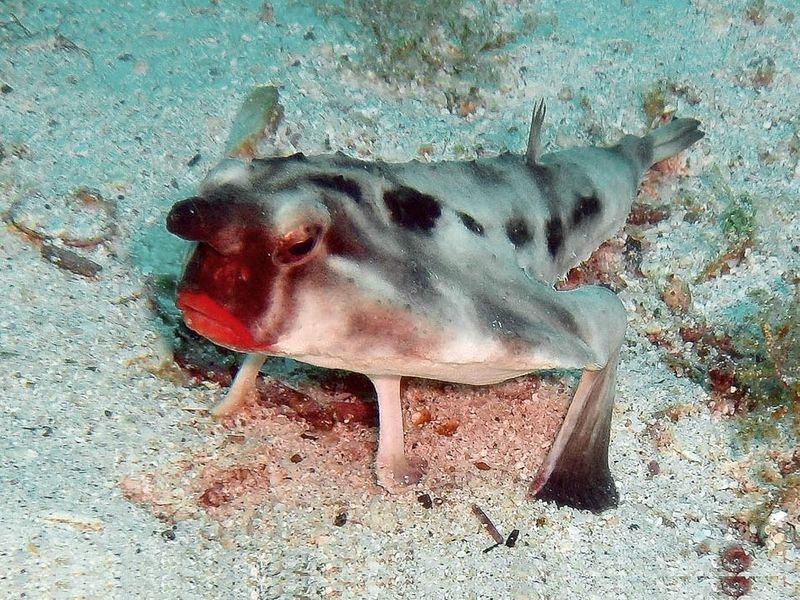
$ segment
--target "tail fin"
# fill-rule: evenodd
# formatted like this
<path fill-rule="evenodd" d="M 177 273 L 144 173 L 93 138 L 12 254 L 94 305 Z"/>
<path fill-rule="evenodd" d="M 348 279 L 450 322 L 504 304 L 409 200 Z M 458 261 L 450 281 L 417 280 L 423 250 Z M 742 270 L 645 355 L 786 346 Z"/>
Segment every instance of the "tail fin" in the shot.
<path fill-rule="evenodd" d="M 690 118 L 680 118 L 673 121 L 648 133 L 644 139 L 650 142 L 652 148 L 651 165 L 671 157 L 690 146 L 705 136 L 704 132 L 699 129 L 700 121 Z"/>

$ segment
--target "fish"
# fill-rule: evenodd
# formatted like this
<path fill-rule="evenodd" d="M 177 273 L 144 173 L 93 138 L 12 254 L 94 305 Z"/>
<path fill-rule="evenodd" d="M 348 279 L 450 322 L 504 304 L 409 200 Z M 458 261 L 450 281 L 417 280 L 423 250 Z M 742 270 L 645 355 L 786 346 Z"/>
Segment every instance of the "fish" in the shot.
<path fill-rule="evenodd" d="M 254 396 L 256 378 L 267 356 L 289 357 L 312 365 L 361 373 L 371 379 L 378 396 L 379 430 L 375 467 L 378 483 L 392 492 L 421 482 L 425 462 L 405 454 L 400 385 L 402 376 L 478 385 L 492 384 L 543 369 L 573 369 L 582 371 L 566 416 L 527 492 L 530 498 L 597 512 L 617 506 L 619 498 L 608 458 L 616 375 L 627 322 L 626 311 L 612 290 L 592 284 L 560 292 L 553 285 L 623 227 L 644 173 L 654 164 L 686 150 L 704 136 L 696 119 L 678 118 L 641 136 L 626 135 L 612 147 L 589 146 L 542 153 L 541 135 L 546 112 L 543 100 L 533 109 L 526 151 L 464 161 L 411 162 L 362 161 L 339 152 L 310 156 L 300 153 L 279 157 L 226 156 L 206 177 L 195 196 L 174 203 L 165 220 L 168 231 L 194 244 L 177 290 L 176 303 L 188 327 L 222 347 L 248 354 L 225 398 L 211 411 L 216 417 L 235 413 Z"/>

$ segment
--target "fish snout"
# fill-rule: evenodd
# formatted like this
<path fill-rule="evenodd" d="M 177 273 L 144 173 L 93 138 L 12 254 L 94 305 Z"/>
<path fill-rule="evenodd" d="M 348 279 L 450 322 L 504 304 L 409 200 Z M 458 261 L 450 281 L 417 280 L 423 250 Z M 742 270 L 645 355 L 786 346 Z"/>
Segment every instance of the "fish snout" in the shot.
<path fill-rule="evenodd" d="M 167 215 L 166 224 L 167 230 L 171 233 L 188 241 L 208 241 L 212 236 L 215 228 L 219 226 L 219 220 L 214 218 L 218 210 L 208 200 L 198 196 L 195 196 L 175 203 Z"/>

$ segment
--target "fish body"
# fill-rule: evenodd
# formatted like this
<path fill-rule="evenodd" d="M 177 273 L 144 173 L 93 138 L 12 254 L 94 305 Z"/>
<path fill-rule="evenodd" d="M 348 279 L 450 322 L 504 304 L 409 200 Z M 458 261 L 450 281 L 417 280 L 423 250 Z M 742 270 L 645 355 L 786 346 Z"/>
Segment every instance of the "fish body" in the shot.
<path fill-rule="evenodd" d="M 404 455 L 399 377 L 411 376 L 471 384 L 490 384 L 543 368 L 580 368 L 584 372 L 560 433 L 530 490 L 535 497 L 597 511 L 615 504 L 618 496 L 608 468 L 607 456 L 616 367 L 627 318 L 620 302 L 608 289 L 592 286 L 557 292 L 552 285 L 623 226 L 643 173 L 655 162 L 673 155 L 703 137 L 694 119 L 679 119 L 642 137 L 626 136 L 616 146 L 579 148 L 541 155 L 539 137 L 545 110 L 541 103 L 534 113 L 527 153 L 459 162 L 366 162 L 338 154 L 253 160 L 225 159 L 207 178 L 196 196 L 177 203 L 167 217 L 168 230 L 196 244 L 179 287 L 177 302 L 189 327 L 220 345 L 250 354 L 217 414 L 231 412 L 246 398 L 265 356 L 285 356 L 323 367 L 344 369 L 369 375 L 378 390 L 380 426 L 377 466 L 379 481 L 387 487 L 418 481 L 422 469 Z"/>

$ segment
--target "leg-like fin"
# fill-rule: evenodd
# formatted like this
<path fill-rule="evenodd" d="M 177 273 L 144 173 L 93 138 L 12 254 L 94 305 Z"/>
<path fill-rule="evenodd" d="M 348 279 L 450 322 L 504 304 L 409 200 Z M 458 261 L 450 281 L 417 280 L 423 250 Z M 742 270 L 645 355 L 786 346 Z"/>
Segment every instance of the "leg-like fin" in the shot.
<path fill-rule="evenodd" d="M 377 392 L 379 407 L 379 438 L 376 465 L 377 478 L 379 485 L 390 491 L 394 491 L 403 486 L 417 484 L 421 479 L 424 472 L 423 465 L 409 461 L 405 456 L 404 443 L 404 435 L 399 376 L 370 376 Z"/>
<path fill-rule="evenodd" d="M 604 368 L 598 371 L 584 371 L 564 422 L 529 492 L 535 498 L 590 511 L 597 512 L 616 506 L 618 495 L 608 465 L 608 449 L 618 356 L 614 356 Z"/>
<path fill-rule="evenodd" d="M 230 415 L 235 413 L 243 407 L 256 392 L 255 382 L 261 367 L 266 359 L 265 355 L 255 353 L 253 354 L 248 354 L 242 365 L 236 375 L 231 387 L 223 400 L 218 403 L 211 411 L 212 416 L 219 417 Z"/>

